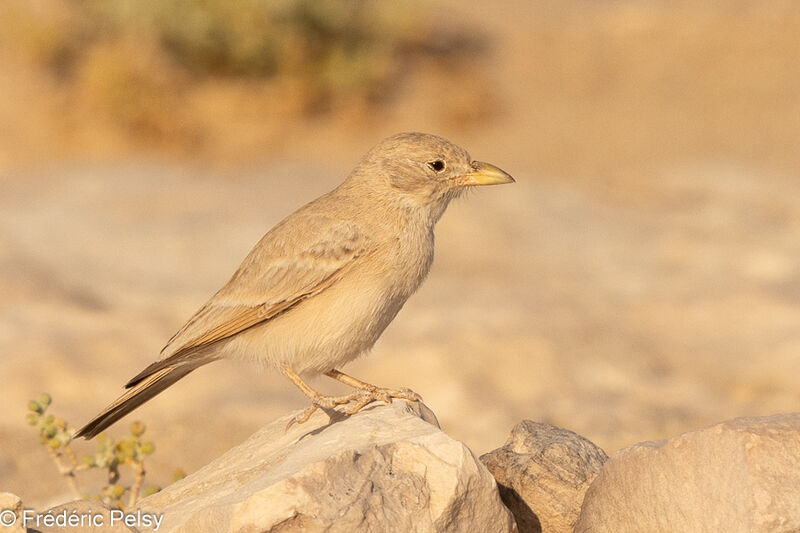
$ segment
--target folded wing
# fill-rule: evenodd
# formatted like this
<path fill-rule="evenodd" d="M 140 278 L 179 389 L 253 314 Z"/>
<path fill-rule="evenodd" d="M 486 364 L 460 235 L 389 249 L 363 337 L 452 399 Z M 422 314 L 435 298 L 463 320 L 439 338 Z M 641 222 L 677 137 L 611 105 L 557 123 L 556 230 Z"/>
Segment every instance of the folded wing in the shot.
<path fill-rule="evenodd" d="M 307 221 L 303 227 L 316 229 L 314 236 L 308 235 L 283 235 L 284 224 L 278 225 L 253 249 L 233 276 L 168 342 L 162 351 L 162 359 L 150 365 L 126 384 L 129 388 L 163 368 L 184 362 L 189 363 L 195 357 L 208 357 L 204 348 L 271 319 L 302 303 L 305 299 L 320 293 L 335 283 L 345 271 L 352 267 L 365 252 L 366 244 L 362 233 L 352 224 L 321 218 Z"/>

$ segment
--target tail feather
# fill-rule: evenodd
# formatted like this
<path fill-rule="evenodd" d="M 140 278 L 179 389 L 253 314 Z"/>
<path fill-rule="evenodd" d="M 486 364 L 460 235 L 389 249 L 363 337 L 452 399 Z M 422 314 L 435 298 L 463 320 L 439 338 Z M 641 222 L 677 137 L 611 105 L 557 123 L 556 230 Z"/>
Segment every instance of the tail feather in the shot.
<path fill-rule="evenodd" d="M 155 362 L 149 365 L 137 375 L 132 378 L 125 384 L 125 388 L 129 389 L 142 382 L 148 377 L 162 371 L 163 369 L 175 366 L 175 362 L 170 360 L 164 359 Z"/>
<path fill-rule="evenodd" d="M 115 422 L 130 412 L 155 396 L 203 364 L 211 361 L 194 361 L 193 364 L 176 364 L 162 368 L 139 380 L 122 395 L 98 415 L 76 432 L 73 438 L 83 437 L 87 439 L 91 439 Z"/>

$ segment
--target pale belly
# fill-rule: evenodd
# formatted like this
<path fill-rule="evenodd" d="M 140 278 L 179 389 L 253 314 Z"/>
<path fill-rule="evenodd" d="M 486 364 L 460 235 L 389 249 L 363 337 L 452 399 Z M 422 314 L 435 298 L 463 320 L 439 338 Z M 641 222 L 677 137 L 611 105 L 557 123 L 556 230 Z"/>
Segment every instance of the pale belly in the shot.
<path fill-rule="evenodd" d="M 267 322 L 242 332 L 220 346 L 218 354 L 222 357 L 249 360 L 260 364 L 278 368 L 284 364 L 301 374 L 311 375 L 339 367 L 368 351 L 401 308 L 412 291 L 400 291 L 385 282 L 365 283 L 363 277 L 349 276 L 350 282 L 342 280 L 327 290 L 304 301 L 293 309 Z"/>

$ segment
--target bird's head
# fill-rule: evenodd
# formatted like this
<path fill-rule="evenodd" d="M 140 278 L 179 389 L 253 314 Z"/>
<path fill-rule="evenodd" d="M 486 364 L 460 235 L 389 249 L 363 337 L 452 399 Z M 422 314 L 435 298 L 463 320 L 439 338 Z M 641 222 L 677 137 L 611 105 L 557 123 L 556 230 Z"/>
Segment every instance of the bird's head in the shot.
<path fill-rule="evenodd" d="M 515 181 L 511 176 L 494 165 L 472 160 L 466 151 L 443 138 L 433 135 L 421 133 L 400 133 L 385 139 L 370 150 L 355 169 L 350 179 L 368 183 L 393 199 L 414 207 L 429 211 L 434 221 L 439 218 L 450 201 L 461 194 L 467 187 L 511 183 Z"/>

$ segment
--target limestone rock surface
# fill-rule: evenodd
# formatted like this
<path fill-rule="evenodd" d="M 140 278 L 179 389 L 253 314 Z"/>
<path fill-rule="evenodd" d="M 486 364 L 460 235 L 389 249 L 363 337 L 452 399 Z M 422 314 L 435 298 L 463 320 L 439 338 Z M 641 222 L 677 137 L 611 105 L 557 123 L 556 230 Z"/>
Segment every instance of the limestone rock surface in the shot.
<path fill-rule="evenodd" d="M 575 529 L 576 533 L 593 533 L 646 531 L 652 533 L 668 532 L 785 533 L 800 531 L 800 412 L 762 417 L 738 418 L 665 441 L 640 443 L 620 451 L 611 457 L 587 492 L 580 517 Z"/>
<path fill-rule="evenodd" d="M 306 423 L 286 429 L 290 417 L 284 417 L 264 427 L 244 442 L 197 472 L 139 503 L 140 509 L 164 514 L 164 522 L 159 532 L 348 532 L 404 532 L 463 531 L 500 532 L 517 531 L 512 514 L 502 505 L 494 478 L 467 447 L 440 431 L 434 415 L 423 405 L 396 401 L 390 405 L 376 404 L 349 418 L 330 423 L 326 414 L 318 412 Z"/>
<path fill-rule="evenodd" d="M 84 500 L 76 500 L 49 509 L 43 513 L 51 515 L 56 518 L 56 525 L 31 529 L 48 533 L 93 533 L 99 531 L 106 533 L 138 533 L 139 529 L 135 527 L 143 522 L 141 515 L 137 516 L 136 511 L 125 513 L 119 510 L 111 510 L 100 502 Z M 150 523 L 149 518 L 144 518 L 145 523 Z M 28 533 L 33 532 L 29 528 Z"/>
<path fill-rule="evenodd" d="M 138 522 L 135 514 L 127 518 L 130 525 L 126 524 L 126 516 L 120 510 L 113 511 L 101 503 L 94 501 L 78 500 L 62 504 L 43 511 L 25 507 L 19 497 L 10 493 L 0 493 L 0 533 L 91 533 L 98 531 L 113 533 L 139 533 L 133 524 Z"/>
<path fill-rule="evenodd" d="M 503 502 L 513 513 L 521 533 L 571 533 L 579 515 L 584 495 L 590 484 L 600 471 L 607 457 L 604 451 L 588 440 L 571 431 L 547 424 L 524 420 L 515 426 L 504 446 L 481 456 L 481 460 L 497 480 Z"/>

